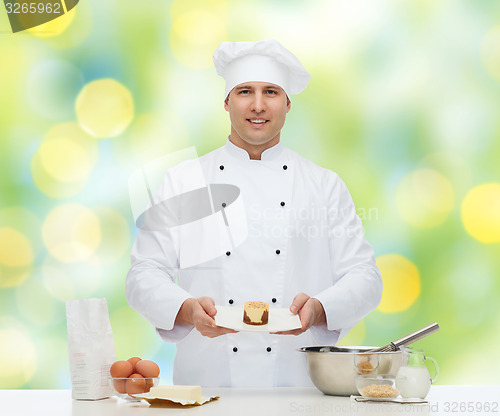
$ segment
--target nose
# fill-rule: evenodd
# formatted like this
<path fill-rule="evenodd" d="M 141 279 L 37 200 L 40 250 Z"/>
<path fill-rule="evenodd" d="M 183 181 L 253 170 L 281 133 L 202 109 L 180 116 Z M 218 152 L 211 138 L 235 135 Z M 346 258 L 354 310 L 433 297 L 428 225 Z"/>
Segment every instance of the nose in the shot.
<path fill-rule="evenodd" d="M 257 113 L 262 113 L 265 109 L 265 102 L 263 94 L 259 91 L 258 91 L 253 95 L 253 99 L 251 105 L 251 110 Z"/>

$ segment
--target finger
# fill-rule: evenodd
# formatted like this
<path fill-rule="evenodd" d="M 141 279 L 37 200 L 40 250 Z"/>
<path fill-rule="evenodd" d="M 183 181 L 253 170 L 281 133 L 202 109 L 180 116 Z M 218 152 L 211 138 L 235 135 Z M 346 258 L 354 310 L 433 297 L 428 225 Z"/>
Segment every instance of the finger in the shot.
<path fill-rule="evenodd" d="M 312 311 L 306 306 L 301 309 L 299 315 L 302 327 L 302 330 L 306 330 L 311 326 L 312 320 Z"/>
<path fill-rule="evenodd" d="M 235 333 L 237 333 L 240 332 L 229 328 L 219 327 L 217 327 L 218 332 L 220 332 L 222 334 Z"/>
<path fill-rule="evenodd" d="M 217 311 L 215 307 L 215 303 L 213 299 L 209 297 L 202 297 L 198 299 L 198 300 L 200 304 L 204 310 L 208 315 L 212 317 L 216 315 Z"/>
<path fill-rule="evenodd" d="M 198 330 L 209 328 L 216 328 L 217 326 L 214 319 L 213 319 L 205 313 L 203 311 L 203 316 L 199 317 L 195 322 L 195 325 Z"/>
<path fill-rule="evenodd" d="M 306 331 L 303 329 L 294 329 L 296 330 L 280 331 L 276 332 L 272 332 L 269 334 L 284 335 L 299 335 Z"/>
<path fill-rule="evenodd" d="M 217 333 L 218 335 L 222 335 L 230 333 L 235 333 L 239 332 L 230 328 L 223 327 L 217 326 L 217 327 L 210 330 L 214 333 Z"/>
<path fill-rule="evenodd" d="M 301 327 L 302 328 L 297 328 L 289 330 L 282 331 L 270 332 L 270 334 L 283 335 L 297 335 L 306 331 L 307 330 Z"/>
<path fill-rule="evenodd" d="M 205 320 L 205 322 L 206 326 L 210 326 L 212 328 L 216 328 L 217 326 L 215 320 L 212 318 L 211 318 L 208 320 L 209 319 Z"/>
<path fill-rule="evenodd" d="M 202 305 L 198 305 L 196 310 L 193 314 L 193 322 L 197 329 L 200 330 L 200 328 L 205 327 L 210 327 L 214 328 L 217 326 L 214 319 L 206 312 Z"/>
<path fill-rule="evenodd" d="M 213 338 L 227 334 L 231 333 L 235 333 L 239 332 L 228 328 L 219 327 L 214 328 L 206 329 L 205 329 L 199 332 L 203 335 L 208 337 Z"/>
<path fill-rule="evenodd" d="M 296 295 L 294 299 L 290 308 L 290 310 L 293 314 L 297 314 L 299 312 L 310 297 L 307 294 L 303 293 L 298 293 L 300 294 Z"/>

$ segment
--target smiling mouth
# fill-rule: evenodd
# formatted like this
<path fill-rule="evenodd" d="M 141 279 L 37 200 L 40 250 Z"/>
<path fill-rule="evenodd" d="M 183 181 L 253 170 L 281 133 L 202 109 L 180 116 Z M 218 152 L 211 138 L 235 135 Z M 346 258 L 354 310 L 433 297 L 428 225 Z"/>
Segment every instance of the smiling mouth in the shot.
<path fill-rule="evenodd" d="M 266 124 L 269 120 L 261 119 L 248 119 L 246 120 L 252 124 L 252 125 L 259 126 Z"/>

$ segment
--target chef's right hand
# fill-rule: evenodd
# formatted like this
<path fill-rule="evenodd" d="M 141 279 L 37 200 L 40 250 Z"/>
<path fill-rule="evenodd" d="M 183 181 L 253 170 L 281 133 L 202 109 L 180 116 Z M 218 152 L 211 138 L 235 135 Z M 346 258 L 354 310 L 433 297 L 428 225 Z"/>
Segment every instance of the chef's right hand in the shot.
<path fill-rule="evenodd" d="M 239 331 L 217 326 L 213 318 L 217 312 L 214 300 L 209 297 L 202 297 L 197 299 L 193 298 L 186 299 L 180 309 L 175 322 L 181 324 L 193 325 L 202 335 L 212 338 L 229 333 L 235 333 Z"/>

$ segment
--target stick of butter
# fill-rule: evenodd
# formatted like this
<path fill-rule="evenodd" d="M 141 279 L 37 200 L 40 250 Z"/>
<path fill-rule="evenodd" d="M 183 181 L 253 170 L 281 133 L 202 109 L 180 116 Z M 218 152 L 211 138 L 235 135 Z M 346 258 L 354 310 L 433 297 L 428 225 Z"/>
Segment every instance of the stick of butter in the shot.
<path fill-rule="evenodd" d="M 170 398 L 181 399 L 191 401 L 196 401 L 201 402 L 201 386 L 179 385 L 159 385 L 161 386 L 152 387 L 150 390 L 150 397 L 165 398 L 169 399 Z"/>

